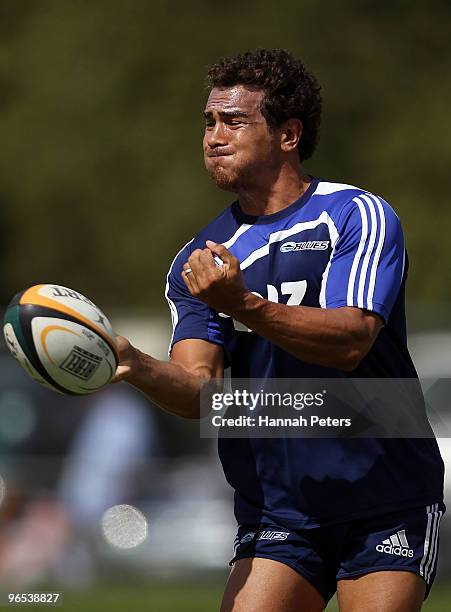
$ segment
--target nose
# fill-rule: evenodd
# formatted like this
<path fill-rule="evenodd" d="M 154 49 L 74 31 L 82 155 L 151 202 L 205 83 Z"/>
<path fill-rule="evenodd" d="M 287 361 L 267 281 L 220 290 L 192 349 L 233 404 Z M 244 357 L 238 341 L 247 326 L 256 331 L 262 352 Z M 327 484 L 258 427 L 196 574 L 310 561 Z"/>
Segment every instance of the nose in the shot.
<path fill-rule="evenodd" d="M 223 146 L 227 145 L 227 140 L 225 132 L 223 123 L 220 121 L 216 121 L 215 124 L 207 129 L 205 135 L 205 140 L 207 147 L 212 149 Z"/>

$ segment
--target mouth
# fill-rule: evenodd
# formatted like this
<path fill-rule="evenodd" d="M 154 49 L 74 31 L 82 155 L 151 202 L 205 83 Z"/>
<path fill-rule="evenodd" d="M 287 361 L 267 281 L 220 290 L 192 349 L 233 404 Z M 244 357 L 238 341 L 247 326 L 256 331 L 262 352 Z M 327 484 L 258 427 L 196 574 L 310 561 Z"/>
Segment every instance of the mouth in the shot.
<path fill-rule="evenodd" d="M 209 158 L 214 158 L 231 156 L 233 154 L 229 152 L 225 152 L 218 150 L 212 150 L 214 151 L 207 152 L 206 156 Z"/>

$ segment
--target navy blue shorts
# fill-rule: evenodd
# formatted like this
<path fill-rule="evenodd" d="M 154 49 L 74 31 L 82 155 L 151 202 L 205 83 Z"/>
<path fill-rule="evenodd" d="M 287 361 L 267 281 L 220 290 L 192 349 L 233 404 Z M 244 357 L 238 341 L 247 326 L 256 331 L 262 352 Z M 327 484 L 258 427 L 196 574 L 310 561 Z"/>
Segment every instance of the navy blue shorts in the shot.
<path fill-rule="evenodd" d="M 288 565 L 308 580 L 328 602 L 335 593 L 337 581 L 381 570 L 399 570 L 410 571 L 422 576 L 427 585 L 426 596 L 427 597 L 435 577 L 438 553 L 440 520 L 446 508 L 442 501 L 425 507 L 403 510 L 328 526 L 292 531 L 269 520 L 259 525 L 240 525 L 235 542 L 235 555 L 230 564 L 240 559 L 252 557 L 268 558 Z"/>

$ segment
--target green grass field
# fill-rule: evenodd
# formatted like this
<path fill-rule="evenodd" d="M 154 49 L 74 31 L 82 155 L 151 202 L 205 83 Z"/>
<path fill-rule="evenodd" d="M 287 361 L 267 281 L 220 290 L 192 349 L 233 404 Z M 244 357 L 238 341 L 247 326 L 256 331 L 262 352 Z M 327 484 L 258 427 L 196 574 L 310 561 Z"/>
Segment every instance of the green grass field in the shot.
<path fill-rule="evenodd" d="M 203 585 L 172 583 L 153 583 L 148 586 L 139 585 L 135 587 L 113 586 L 100 588 L 87 592 L 64 592 L 64 604 L 53 609 L 58 610 L 66 610 L 72 612 L 123 612 L 127 610 L 138 612 L 218 612 L 223 588 L 223 583 L 216 583 Z M 424 608 L 424 612 L 448 612 L 451 608 L 451 587 L 436 586 Z M 338 608 L 334 599 L 327 608 L 327 612 L 336 612 Z M 30 606 L 14 606 L 13 609 L 18 610 L 30 611 Z"/>

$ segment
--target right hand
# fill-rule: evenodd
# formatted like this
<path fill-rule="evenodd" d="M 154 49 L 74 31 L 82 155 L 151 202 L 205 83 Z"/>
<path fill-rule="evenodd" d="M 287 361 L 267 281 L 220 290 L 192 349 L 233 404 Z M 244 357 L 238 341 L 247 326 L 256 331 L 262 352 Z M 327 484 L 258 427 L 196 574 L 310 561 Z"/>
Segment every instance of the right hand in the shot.
<path fill-rule="evenodd" d="M 134 347 L 131 344 L 125 337 L 118 335 L 120 336 L 116 336 L 116 343 L 119 359 L 119 363 L 115 374 L 110 383 L 116 383 L 123 380 L 127 381 L 136 369 L 137 363 L 137 358 L 138 350 Z"/>

